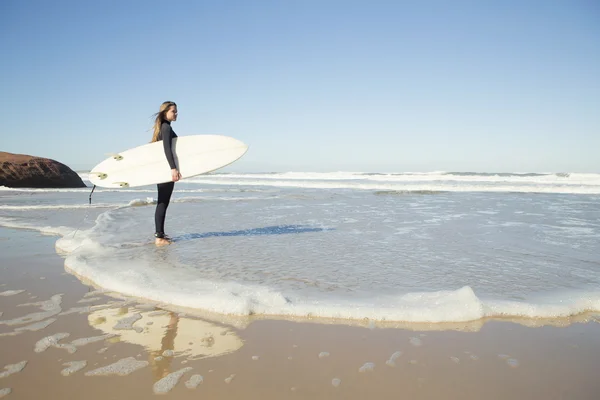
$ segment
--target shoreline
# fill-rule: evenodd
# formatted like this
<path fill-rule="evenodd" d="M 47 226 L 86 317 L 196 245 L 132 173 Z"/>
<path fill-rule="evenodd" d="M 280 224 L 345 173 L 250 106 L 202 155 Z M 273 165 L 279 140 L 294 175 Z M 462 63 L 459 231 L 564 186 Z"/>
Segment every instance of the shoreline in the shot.
<path fill-rule="evenodd" d="M 538 327 L 549 326 L 564 327 L 576 323 L 600 322 L 600 310 L 586 310 L 565 316 L 547 317 L 531 317 L 516 315 L 485 316 L 480 318 L 460 321 L 434 321 L 382 320 L 366 318 L 352 318 L 272 314 L 229 314 L 214 312 L 208 309 L 192 308 L 175 304 L 168 304 L 154 299 L 141 297 L 115 291 L 98 284 L 93 280 L 79 274 L 67 265 L 66 258 L 70 252 L 63 250 L 56 246 L 57 239 L 52 247 L 56 255 L 63 260 L 64 269 L 71 275 L 77 278 L 81 284 L 104 292 L 111 297 L 136 301 L 143 304 L 151 304 L 159 307 L 177 312 L 181 312 L 201 318 L 218 321 L 227 320 L 234 325 L 246 325 L 256 321 L 271 320 L 354 326 L 440 331 L 449 330 L 462 330 L 470 332 L 478 331 L 486 324 L 492 322 L 509 322 L 518 324 L 528 327 Z M 26 231 L 43 236 L 61 238 L 67 236 L 54 232 L 41 232 L 33 227 L 0 226 L 0 229 Z"/>
<path fill-rule="evenodd" d="M 282 321 L 315 324 L 347 326 L 371 328 L 389 328 L 419 331 L 453 331 L 476 332 L 480 330 L 487 324 L 496 322 L 517 324 L 528 328 L 538 328 L 547 326 L 558 327 L 565 327 L 579 323 L 600 322 L 600 311 L 587 311 L 563 317 L 543 317 L 534 318 L 522 316 L 505 316 L 483 317 L 478 319 L 462 321 L 420 322 L 350 318 L 342 318 L 277 314 L 251 314 L 247 315 L 235 314 L 223 314 L 203 309 L 191 308 L 174 304 L 167 304 L 152 299 L 128 295 L 104 288 L 88 278 L 79 275 L 65 264 L 65 269 L 83 284 L 94 288 L 107 296 L 140 303 L 153 305 L 169 311 L 181 313 L 199 318 L 217 321 L 227 320 L 229 324 L 236 326 L 245 326 L 258 321 Z"/>
<path fill-rule="evenodd" d="M 315 319 L 307 321 L 217 317 L 213 319 L 203 319 L 183 311 L 168 311 L 157 305 L 141 304 L 132 299 L 119 300 L 111 295 L 87 286 L 65 270 L 64 261 L 50 244 L 55 238 L 30 231 L 0 230 L 0 240 L 16 250 L 2 256 L 3 264 L 0 270 L 0 293 L 12 290 L 25 290 L 16 294 L 1 297 L 0 334 L 0 369 L 27 360 L 25 368 L 0 380 L 0 389 L 11 388 L 8 399 L 44 398 L 48 399 L 71 398 L 82 392 L 89 399 L 133 399 L 165 395 L 177 400 L 199 397 L 268 399 L 285 398 L 314 399 L 329 398 L 362 399 L 366 396 L 385 398 L 453 398 L 594 399 L 600 388 L 596 376 L 600 366 L 600 325 L 597 320 L 573 321 L 567 325 L 528 327 L 513 321 L 489 321 L 478 325 L 475 330 L 453 329 L 436 330 L 431 326 L 378 326 L 366 322 L 353 325 L 326 322 Z M 121 371 L 124 375 L 106 375 L 106 369 L 117 361 L 139 369 Z M 39 321 L 9 325 L 5 322 L 44 312 L 49 313 Z M 36 352 L 36 347 L 43 339 L 62 333 L 70 336 L 57 339 L 44 350 Z M 3 335 L 31 325 L 54 319 L 52 323 L 38 330 L 21 330 L 14 336 Z M 80 370 L 68 373 L 69 363 L 87 362 Z M 51 302 L 60 298 L 59 311 Z"/>

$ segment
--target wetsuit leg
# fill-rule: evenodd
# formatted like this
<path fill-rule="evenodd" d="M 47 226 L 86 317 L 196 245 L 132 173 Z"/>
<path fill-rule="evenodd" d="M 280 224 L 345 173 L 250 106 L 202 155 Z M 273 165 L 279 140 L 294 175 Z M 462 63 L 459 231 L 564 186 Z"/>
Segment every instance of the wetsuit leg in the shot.
<path fill-rule="evenodd" d="M 174 187 L 174 182 L 165 182 L 157 185 L 158 191 L 158 197 L 157 204 L 155 212 L 155 236 L 159 238 L 164 237 L 164 225 L 166 213 Z"/>

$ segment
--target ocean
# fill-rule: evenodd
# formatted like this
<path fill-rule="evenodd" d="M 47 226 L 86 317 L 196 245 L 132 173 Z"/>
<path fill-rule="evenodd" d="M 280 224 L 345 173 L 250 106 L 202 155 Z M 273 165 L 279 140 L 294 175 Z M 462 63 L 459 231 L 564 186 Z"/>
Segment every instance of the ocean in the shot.
<path fill-rule="evenodd" d="M 57 237 L 56 251 L 64 257 L 66 269 L 84 281 L 129 296 L 221 314 L 302 317 L 419 322 L 456 322 L 508 317 L 545 318 L 564 317 L 600 309 L 600 174 L 566 173 L 474 173 L 470 172 L 382 173 L 339 172 L 331 173 L 215 173 L 177 182 L 167 214 L 166 231 L 174 240 L 173 245 L 157 248 L 153 243 L 156 186 L 115 190 L 96 188 L 90 200 L 91 185 L 85 172 L 79 174 L 90 187 L 81 189 L 13 189 L 0 187 L 0 226 L 17 229 L 31 229 Z"/>

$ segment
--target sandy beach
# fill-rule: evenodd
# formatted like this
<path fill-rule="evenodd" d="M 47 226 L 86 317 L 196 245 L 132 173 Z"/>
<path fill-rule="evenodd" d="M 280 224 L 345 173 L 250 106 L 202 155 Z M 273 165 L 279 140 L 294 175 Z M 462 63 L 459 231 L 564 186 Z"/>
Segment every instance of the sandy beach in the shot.
<path fill-rule="evenodd" d="M 524 2 L 293 1 L 177 2 L 30 2 L 2 1 L 3 140 L 0 149 L 0 400 L 105 400 L 168 399 L 279 400 L 283 399 L 538 400 L 600 400 L 600 73 L 600 1 Z"/>
<path fill-rule="evenodd" d="M 85 284 L 65 270 L 64 260 L 54 249 L 55 238 L 27 230 L 1 228 L 0 238 L 3 248 L 0 271 L 0 393 L 10 399 L 141 399 L 165 396 L 176 399 L 215 398 L 279 399 L 284 398 L 321 399 L 407 398 L 418 399 L 596 399 L 600 390 L 600 326 L 598 316 L 582 315 L 568 319 L 543 320 L 479 321 L 456 324 L 377 324 L 369 321 L 281 320 L 219 316 L 194 316 L 187 310 L 169 310 L 158 304 L 149 304 L 103 292 Z"/>

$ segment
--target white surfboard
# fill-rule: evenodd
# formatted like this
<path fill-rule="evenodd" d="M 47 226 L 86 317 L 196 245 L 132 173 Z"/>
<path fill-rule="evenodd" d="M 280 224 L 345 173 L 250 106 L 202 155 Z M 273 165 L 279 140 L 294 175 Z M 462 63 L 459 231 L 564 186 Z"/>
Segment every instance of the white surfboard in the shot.
<path fill-rule="evenodd" d="M 162 140 L 140 146 L 115 154 L 98 164 L 90 171 L 89 178 L 92 184 L 100 187 L 115 188 L 135 187 L 172 181 L 171 174 L 171 169 L 165 155 Z M 183 179 L 214 171 L 230 164 L 242 157 L 248 151 L 248 146 L 239 140 L 230 137 L 218 135 L 193 135 L 174 138 L 172 144 L 175 162 Z"/>

